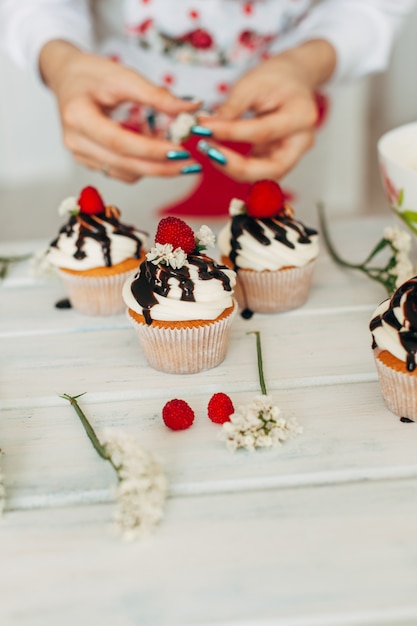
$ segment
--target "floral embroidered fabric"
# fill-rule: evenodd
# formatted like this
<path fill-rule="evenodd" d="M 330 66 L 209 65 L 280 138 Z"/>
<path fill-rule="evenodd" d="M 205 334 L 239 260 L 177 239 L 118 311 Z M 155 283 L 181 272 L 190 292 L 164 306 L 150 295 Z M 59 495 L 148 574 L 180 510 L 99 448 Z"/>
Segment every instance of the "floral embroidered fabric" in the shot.
<path fill-rule="evenodd" d="M 192 95 L 201 98 L 209 109 L 221 100 L 238 76 L 281 47 L 286 47 L 285 36 L 293 31 L 311 4 L 310 0 L 126 0 L 124 4 L 124 26 L 127 43 L 113 41 L 106 51 L 123 62 L 134 67 L 154 82 L 167 86 L 176 94 L 182 96 Z"/>

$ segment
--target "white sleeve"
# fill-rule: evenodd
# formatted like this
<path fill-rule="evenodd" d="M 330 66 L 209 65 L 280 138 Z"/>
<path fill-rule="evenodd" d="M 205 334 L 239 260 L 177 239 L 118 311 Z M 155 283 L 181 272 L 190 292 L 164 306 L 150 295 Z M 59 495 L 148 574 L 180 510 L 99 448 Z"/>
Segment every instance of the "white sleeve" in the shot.
<path fill-rule="evenodd" d="M 358 77 L 383 70 L 387 67 L 393 42 L 405 18 L 416 4 L 416 0 L 324 0 L 312 8 L 285 42 L 293 46 L 312 39 L 320 38 L 329 41 L 335 49 L 337 54 L 337 62 L 336 69 L 331 81 L 341 81 Z"/>
<path fill-rule="evenodd" d="M 50 40 L 59 38 L 70 42 L 84 50 L 91 50 L 93 42 L 93 31 L 88 0 L 0 0 L 0 45 L 4 50 L 19 66 L 24 67 L 39 75 L 38 59 L 41 48 Z"/>

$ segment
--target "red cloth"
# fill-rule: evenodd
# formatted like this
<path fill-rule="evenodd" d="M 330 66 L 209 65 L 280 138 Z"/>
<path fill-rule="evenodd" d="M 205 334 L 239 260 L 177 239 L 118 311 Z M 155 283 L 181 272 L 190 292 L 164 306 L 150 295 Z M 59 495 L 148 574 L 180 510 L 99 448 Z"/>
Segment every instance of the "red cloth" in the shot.
<path fill-rule="evenodd" d="M 160 216 L 172 215 L 185 217 L 190 216 L 213 217 L 228 215 L 228 210 L 231 199 L 236 198 L 244 199 L 251 184 L 239 182 L 231 178 L 215 167 L 207 156 L 199 152 L 196 147 L 198 142 L 201 138 L 192 136 L 183 143 L 184 148 L 190 153 L 193 159 L 202 165 L 203 170 L 198 176 L 195 187 L 184 197 L 176 200 L 172 203 L 163 207 L 157 211 Z M 224 145 L 242 154 L 248 154 L 251 144 L 223 142 Z"/>

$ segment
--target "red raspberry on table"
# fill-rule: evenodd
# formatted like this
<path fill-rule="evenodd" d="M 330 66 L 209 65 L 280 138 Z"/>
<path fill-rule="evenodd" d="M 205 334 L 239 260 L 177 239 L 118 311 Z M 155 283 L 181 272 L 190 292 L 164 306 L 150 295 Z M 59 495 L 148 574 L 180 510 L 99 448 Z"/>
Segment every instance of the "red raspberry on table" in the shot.
<path fill-rule="evenodd" d="M 82 213 L 90 214 L 94 214 L 103 213 L 105 210 L 105 206 L 103 201 L 100 195 L 96 189 L 92 186 L 88 186 L 83 188 L 78 199 L 78 204 Z"/>
<path fill-rule="evenodd" d="M 181 219 L 174 217 L 168 217 L 160 220 L 155 237 L 155 242 L 161 244 L 172 244 L 173 249 L 180 248 L 187 254 L 191 254 L 195 250 L 196 244 L 194 233 L 190 226 L 189 226 Z"/>
<path fill-rule="evenodd" d="M 284 197 L 282 189 L 275 181 L 269 180 L 261 180 L 256 182 L 250 187 L 246 201 L 246 208 L 249 216 L 257 218 L 263 218 L 272 217 L 278 214 L 283 209 Z"/>
<path fill-rule="evenodd" d="M 213 395 L 208 404 L 208 416 L 210 420 L 218 424 L 222 424 L 230 420 L 230 415 L 234 413 L 234 407 L 231 400 L 229 396 L 224 393 L 220 392 Z"/>
<path fill-rule="evenodd" d="M 178 399 L 174 399 L 167 402 L 163 408 L 162 413 L 163 421 L 167 427 L 173 430 L 183 430 L 189 428 L 193 423 L 195 415 L 191 408 L 184 400 Z"/>

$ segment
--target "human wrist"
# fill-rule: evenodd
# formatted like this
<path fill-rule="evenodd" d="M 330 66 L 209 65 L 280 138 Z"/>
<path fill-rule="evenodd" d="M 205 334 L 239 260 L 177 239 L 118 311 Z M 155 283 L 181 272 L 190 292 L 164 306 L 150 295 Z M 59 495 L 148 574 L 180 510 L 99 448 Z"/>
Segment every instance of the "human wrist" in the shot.
<path fill-rule="evenodd" d="M 287 50 L 277 56 L 291 64 L 310 88 L 314 90 L 321 86 L 329 80 L 334 72 L 336 67 L 337 58 L 335 49 L 327 40 L 321 39 L 315 39 L 303 43 L 298 46 Z"/>
<path fill-rule="evenodd" d="M 54 91 L 57 78 L 59 77 L 63 68 L 79 56 L 84 54 L 81 50 L 71 43 L 65 40 L 57 39 L 47 42 L 41 49 L 39 56 L 39 69 L 42 80 L 46 85 Z"/>

